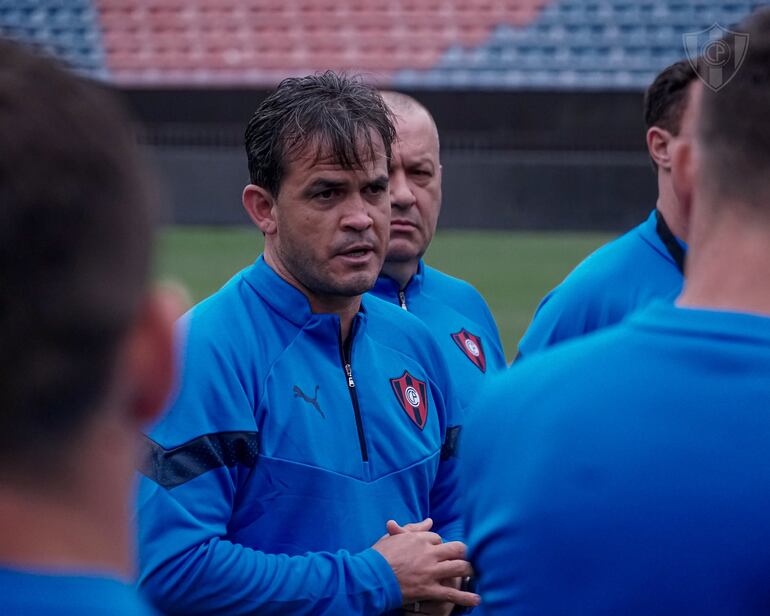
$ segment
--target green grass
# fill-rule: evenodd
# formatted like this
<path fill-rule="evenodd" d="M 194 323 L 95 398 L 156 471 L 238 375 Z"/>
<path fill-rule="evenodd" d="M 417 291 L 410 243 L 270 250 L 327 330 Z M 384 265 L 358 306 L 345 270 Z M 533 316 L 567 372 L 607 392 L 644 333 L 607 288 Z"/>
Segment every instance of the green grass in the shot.
<path fill-rule="evenodd" d="M 611 237 L 607 234 L 461 231 L 438 232 L 426 257 L 429 264 L 443 271 L 471 282 L 485 297 L 497 321 L 509 360 L 515 355 L 517 344 L 542 296 L 556 284 L 586 255 Z M 170 227 L 161 233 L 157 269 L 159 278 L 177 280 L 186 286 L 195 302 L 215 292 L 233 274 L 253 261 L 262 248 L 262 237 L 256 230 L 249 227 Z"/>

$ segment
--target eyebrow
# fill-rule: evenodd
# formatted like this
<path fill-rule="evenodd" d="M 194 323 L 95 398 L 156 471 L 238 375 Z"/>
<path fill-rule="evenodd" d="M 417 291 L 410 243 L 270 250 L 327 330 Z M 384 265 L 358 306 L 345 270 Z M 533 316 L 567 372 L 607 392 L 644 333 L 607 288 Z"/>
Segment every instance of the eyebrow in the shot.
<path fill-rule="evenodd" d="M 383 187 L 388 185 L 389 181 L 389 177 L 380 175 L 367 182 L 367 186 L 381 186 Z"/>
<path fill-rule="evenodd" d="M 413 167 L 417 166 L 430 164 L 431 166 L 435 166 L 433 159 L 429 156 L 422 156 L 414 160 L 407 161 L 406 167 Z"/>
<path fill-rule="evenodd" d="M 317 178 L 303 190 L 303 193 L 307 195 L 312 195 L 327 190 L 341 188 L 347 185 L 346 181 L 335 180 L 324 178 Z"/>

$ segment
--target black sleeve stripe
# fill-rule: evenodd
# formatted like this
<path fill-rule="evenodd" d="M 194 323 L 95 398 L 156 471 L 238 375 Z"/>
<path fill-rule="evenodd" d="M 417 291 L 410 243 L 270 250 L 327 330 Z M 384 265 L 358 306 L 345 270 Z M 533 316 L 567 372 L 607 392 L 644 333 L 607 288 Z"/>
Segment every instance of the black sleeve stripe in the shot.
<path fill-rule="evenodd" d="M 259 452 L 258 432 L 221 432 L 202 436 L 170 449 L 166 449 L 148 437 L 144 436 L 144 450 L 139 471 L 147 477 L 166 489 L 170 489 L 178 486 L 216 468 L 234 466 L 238 464 L 251 468 L 256 464 Z"/>
<path fill-rule="evenodd" d="M 458 455 L 459 441 L 459 437 L 461 426 L 448 427 L 445 440 L 441 450 L 441 460 L 446 460 L 452 457 L 456 457 Z"/>

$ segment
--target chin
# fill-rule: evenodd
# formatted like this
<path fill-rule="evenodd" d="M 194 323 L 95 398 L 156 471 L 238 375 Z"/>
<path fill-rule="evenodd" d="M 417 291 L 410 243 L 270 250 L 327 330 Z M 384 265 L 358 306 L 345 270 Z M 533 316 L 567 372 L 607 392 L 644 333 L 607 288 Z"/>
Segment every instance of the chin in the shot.
<path fill-rule="evenodd" d="M 397 241 L 391 243 L 388 248 L 388 251 L 385 260 L 387 262 L 407 262 L 417 260 L 421 257 L 424 251 L 421 251 L 410 243 Z"/>
<path fill-rule="evenodd" d="M 335 285 L 339 294 L 348 297 L 360 295 L 372 289 L 376 282 L 379 271 L 372 273 L 360 273 L 345 280 L 341 280 Z"/>

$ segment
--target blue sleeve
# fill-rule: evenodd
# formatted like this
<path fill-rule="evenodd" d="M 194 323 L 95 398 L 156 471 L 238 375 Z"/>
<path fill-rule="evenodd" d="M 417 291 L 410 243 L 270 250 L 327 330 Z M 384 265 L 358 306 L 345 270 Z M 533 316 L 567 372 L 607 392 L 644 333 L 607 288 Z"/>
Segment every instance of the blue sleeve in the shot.
<path fill-rule="evenodd" d="M 488 356 L 493 359 L 492 366 L 497 370 L 506 369 L 507 363 L 504 348 L 496 322 L 486 302 L 479 293 L 479 307 L 491 336 L 492 347 L 488 353 Z"/>
<path fill-rule="evenodd" d="M 535 481 L 526 482 L 530 472 L 527 444 L 536 452 L 540 447 L 537 440 L 531 441 L 522 435 L 518 400 L 505 393 L 512 391 L 511 383 L 515 381 L 510 373 L 518 373 L 525 365 L 511 369 L 496 378 L 469 412 L 468 432 L 463 435 L 461 466 L 462 509 L 468 548 L 468 560 L 472 563 L 477 581 L 477 590 L 482 598 L 480 614 L 518 614 L 529 613 L 522 593 L 532 574 L 527 564 L 540 555 L 530 553 L 526 541 L 514 528 L 524 504 L 521 499 L 521 491 L 516 491 L 512 485 L 516 478 L 534 490 L 549 490 L 548 486 Z M 517 447 L 511 448 L 513 442 L 517 443 Z"/>
<path fill-rule="evenodd" d="M 459 470 L 456 452 L 452 451 L 447 452 L 448 448 L 455 449 L 461 426 L 454 426 L 448 431 L 439 468 L 430 496 L 431 516 L 434 521 L 434 531 L 440 535 L 444 541 L 464 541 L 464 531 L 459 506 Z"/>
<path fill-rule="evenodd" d="M 434 522 L 433 531 L 440 534 L 444 541 L 464 541 L 464 532 L 460 508 L 459 468 L 457 454 L 458 437 L 462 428 L 464 411 L 459 405 L 453 391 L 453 386 L 444 357 L 436 345 L 435 351 L 436 361 L 436 374 L 444 375 L 443 382 L 439 386 L 444 405 L 444 440 L 438 470 L 430 495 L 430 514 Z"/>
<path fill-rule="evenodd" d="M 253 408 L 256 394 L 250 378 L 242 378 L 250 369 L 234 365 L 220 336 L 210 336 L 205 340 L 188 338 L 183 376 L 178 395 L 159 423 L 153 429 L 148 440 L 156 464 L 144 467 L 140 486 L 138 519 L 139 523 L 140 589 L 162 610 L 170 614 L 318 614 L 381 613 L 401 606 L 401 593 L 394 573 L 382 556 L 371 548 L 357 554 L 341 551 L 334 553 L 308 553 L 299 557 L 265 553 L 227 540 L 228 526 L 244 480 L 256 460 L 254 443 L 259 441 Z"/>
<path fill-rule="evenodd" d="M 529 326 L 519 344 L 517 358 L 526 357 L 564 341 L 586 334 L 618 320 L 611 314 L 613 303 L 606 292 L 598 297 L 589 287 L 591 285 L 571 284 L 569 280 L 553 290 L 541 301 Z M 597 301 L 600 296 L 601 301 Z"/>

